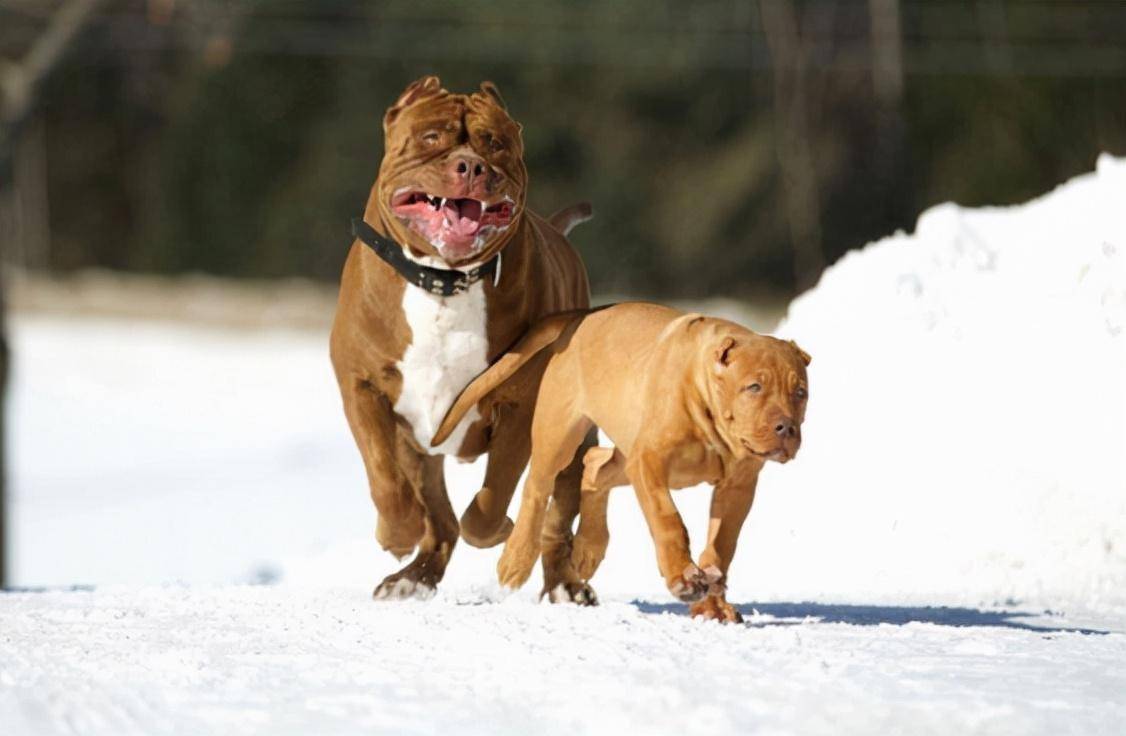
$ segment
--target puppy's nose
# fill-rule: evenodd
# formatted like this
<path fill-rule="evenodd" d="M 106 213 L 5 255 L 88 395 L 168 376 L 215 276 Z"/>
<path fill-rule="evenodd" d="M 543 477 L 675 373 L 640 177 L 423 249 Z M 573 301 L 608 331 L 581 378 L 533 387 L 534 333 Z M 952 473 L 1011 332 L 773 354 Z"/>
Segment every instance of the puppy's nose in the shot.
<path fill-rule="evenodd" d="M 475 155 L 466 153 L 452 157 L 448 164 L 449 172 L 455 180 L 463 182 L 470 188 L 475 181 L 484 177 L 488 171 L 487 165 L 483 159 Z"/>
<path fill-rule="evenodd" d="M 792 419 L 788 417 L 784 417 L 779 419 L 774 427 L 774 431 L 777 436 L 784 439 L 788 437 L 792 437 L 796 436 L 797 430 Z"/>

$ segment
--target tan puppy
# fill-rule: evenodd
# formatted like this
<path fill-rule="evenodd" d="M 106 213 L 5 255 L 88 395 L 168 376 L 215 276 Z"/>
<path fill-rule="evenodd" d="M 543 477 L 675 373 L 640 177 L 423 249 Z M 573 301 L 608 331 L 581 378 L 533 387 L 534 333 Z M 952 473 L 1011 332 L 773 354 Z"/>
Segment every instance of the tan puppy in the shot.
<path fill-rule="evenodd" d="M 441 445 L 431 448 L 432 435 L 459 392 L 542 316 L 589 305 L 588 281 L 582 262 L 565 237 L 571 226 L 589 216 L 589 206 L 569 207 L 546 220 L 525 207 L 528 182 L 519 124 L 510 117 L 496 87 L 487 81 L 471 94 L 450 93 L 432 75 L 412 83 L 385 113 L 385 154 L 344 268 L 330 349 L 347 419 L 367 470 L 370 492 L 379 516 L 375 537 L 383 548 L 402 558 L 418 547 L 418 554 L 407 566 L 383 580 L 375 589 L 376 597 L 428 596 L 441 579 L 459 536 L 480 547 L 503 542 L 512 525 L 504 514 L 529 455 L 529 430 L 538 374 L 529 369 L 526 381 L 513 381 Z M 580 457 L 561 475 L 549 529 L 555 531 L 544 555 L 545 581 L 579 588 L 570 560 L 571 525 L 579 506 Z M 489 452 L 484 486 L 459 522 L 452 509 L 443 480 L 443 454 L 470 458 Z"/>
<path fill-rule="evenodd" d="M 531 432 L 532 456 L 517 521 L 498 564 L 498 578 L 504 586 L 518 587 L 526 581 L 538 555 L 546 505 L 557 477 L 595 424 L 614 442 L 615 449 L 595 448 L 586 453 L 581 524 L 573 559 L 583 578 L 593 574 L 604 553 L 608 536 L 605 525 L 606 494 L 611 487 L 628 483 L 634 486 L 656 547 L 658 565 L 670 591 L 681 600 L 693 602 L 692 614 L 739 621 L 738 612 L 724 599 L 725 579 L 742 525 L 752 503 L 759 472 L 768 459 L 786 463 L 799 449 L 807 396 L 807 354 L 794 344 L 754 333 L 734 323 L 644 303 L 626 303 L 583 314 L 558 315 L 536 324 L 518 345 L 468 386 L 453 406 L 434 437 L 438 443 L 455 427 L 462 416 L 546 347 L 550 355 L 539 390 Z M 703 482 L 714 484 L 707 544 L 697 565 L 691 559 L 687 532 L 669 491 Z"/>

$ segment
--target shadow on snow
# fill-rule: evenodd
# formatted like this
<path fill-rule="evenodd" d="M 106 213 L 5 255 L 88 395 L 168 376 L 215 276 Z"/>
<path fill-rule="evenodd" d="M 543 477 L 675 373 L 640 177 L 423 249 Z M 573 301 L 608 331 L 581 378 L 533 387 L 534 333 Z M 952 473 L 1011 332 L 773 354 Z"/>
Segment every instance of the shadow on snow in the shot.
<path fill-rule="evenodd" d="M 754 628 L 801 624 L 812 618 L 815 623 L 838 623 L 858 626 L 901 625 L 914 622 L 953 627 L 988 627 L 1013 629 L 1044 633 L 1077 633 L 1091 635 L 1104 635 L 1111 632 L 1103 630 L 1048 625 L 1043 621 L 1029 622 L 1021 619 L 1058 615 L 1048 611 L 1041 613 L 1023 611 L 993 610 L 959 607 L 905 606 L 778 602 L 735 604 L 744 617 L 750 619 L 756 614 L 769 616 L 775 619 L 766 621 L 748 620 L 745 625 Z M 664 604 L 635 600 L 631 604 L 643 613 L 688 615 L 688 606 L 684 604 Z"/>

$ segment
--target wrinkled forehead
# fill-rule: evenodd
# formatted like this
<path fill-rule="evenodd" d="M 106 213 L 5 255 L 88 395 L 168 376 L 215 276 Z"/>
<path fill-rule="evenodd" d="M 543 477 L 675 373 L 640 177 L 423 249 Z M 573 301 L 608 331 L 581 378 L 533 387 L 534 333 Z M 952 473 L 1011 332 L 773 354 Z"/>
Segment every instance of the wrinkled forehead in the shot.
<path fill-rule="evenodd" d="M 422 99 L 407 108 L 391 127 L 398 132 L 418 132 L 424 129 L 481 126 L 502 132 L 515 131 L 518 127 L 505 111 L 481 94 L 466 95 L 462 94 L 444 93 Z"/>
<path fill-rule="evenodd" d="M 735 358 L 740 372 L 749 377 L 754 377 L 760 374 L 772 376 L 781 379 L 793 378 L 798 381 L 807 381 L 806 367 L 798 353 L 786 342 L 773 338 L 763 336 L 751 344 Z"/>

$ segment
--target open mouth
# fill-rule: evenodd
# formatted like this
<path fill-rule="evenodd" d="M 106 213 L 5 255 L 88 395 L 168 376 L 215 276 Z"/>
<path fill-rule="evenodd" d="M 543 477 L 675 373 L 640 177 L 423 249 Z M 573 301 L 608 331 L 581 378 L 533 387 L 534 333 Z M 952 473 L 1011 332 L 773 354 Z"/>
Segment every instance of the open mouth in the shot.
<path fill-rule="evenodd" d="M 430 242 L 447 261 L 461 261 L 481 251 L 491 236 L 501 233 L 511 224 L 516 206 L 508 196 L 490 205 L 474 198 L 446 198 L 417 189 L 405 188 L 395 192 L 391 201 L 392 212 Z"/>

